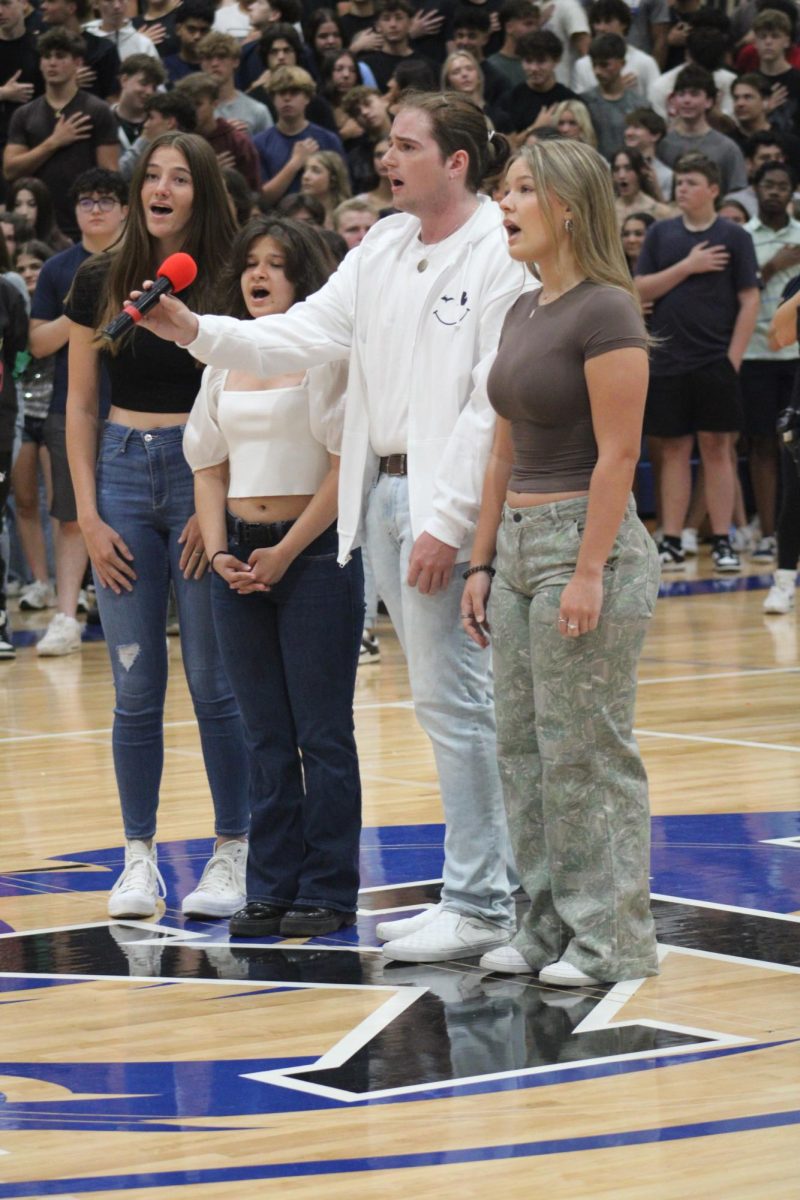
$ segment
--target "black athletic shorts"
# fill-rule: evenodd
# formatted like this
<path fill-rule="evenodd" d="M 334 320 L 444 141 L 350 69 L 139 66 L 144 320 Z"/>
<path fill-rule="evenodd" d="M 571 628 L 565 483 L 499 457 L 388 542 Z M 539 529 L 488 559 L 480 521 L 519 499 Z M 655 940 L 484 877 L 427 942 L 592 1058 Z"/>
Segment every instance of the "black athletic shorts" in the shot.
<path fill-rule="evenodd" d="M 742 408 L 739 378 L 728 357 L 684 374 L 662 377 L 651 377 L 647 397 L 643 432 L 649 435 L 661 437 L 681 437 L 699 432 L 738 432 L 742 427 Z"/>

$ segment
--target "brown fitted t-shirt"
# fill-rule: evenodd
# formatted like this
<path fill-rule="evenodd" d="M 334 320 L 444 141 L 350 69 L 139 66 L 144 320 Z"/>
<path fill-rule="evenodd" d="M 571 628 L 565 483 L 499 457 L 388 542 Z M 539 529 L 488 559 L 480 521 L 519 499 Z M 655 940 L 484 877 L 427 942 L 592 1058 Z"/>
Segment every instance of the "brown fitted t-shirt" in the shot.
<path fill-rule="evenodd" d="M 488 379 L 489 400 L 498 414 L 510 421 L 515 460 L 508 487 L 510 491 L 538 493 L 587 490 L 598 457 L 584 368 L 586 360 L 623 347 L 648 348 L 643 320 L 633 297 L 616 287 L 584 281 L 551 303 L 539 305 L 540 291 L 523 294 L 507 312 L 497 354 Z"/>

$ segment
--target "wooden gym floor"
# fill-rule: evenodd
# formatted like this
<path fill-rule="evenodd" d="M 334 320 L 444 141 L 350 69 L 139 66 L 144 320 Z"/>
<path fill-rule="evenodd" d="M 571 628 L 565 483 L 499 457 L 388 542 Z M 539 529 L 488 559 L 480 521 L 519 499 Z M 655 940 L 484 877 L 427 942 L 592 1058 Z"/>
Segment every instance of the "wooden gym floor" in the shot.
<path fill-rule="evenodd" d="M 52 1196 L 198 1200 L 239 1197 L 445 1198 L 553 1196 L 661 1200 L 711 1197 L 797 1200 L 800 1105 L 800 679 L 796 616 L 763 616 L 763 578 L 710 582 L 704 560 L 659 603 L 642 664 L 637 726 L 651 782 L 653 813 L 653 895 L 663 959 L 658 979 L 572 993 L 539 986 L 533 977 L 486 977 L 472 961 L 415 967 L 384 964 L 373 932 L 378 912 L 413 909 L 436 899 L 441 863 L 441 819 L 431 753 L 413 718 L 403 662 L 389 626 L 380 627 L 382 661 L 359 672 L 355 710 L 364 784 L 363 892 L 358 928 L 314 942 L 229 943 L 225 923 L 183 921 L 178 898 L 192 887 L 210 848 L 210 803 L 176 639 L 172 641 L 159 859 L 168 887 L 167 907 L 156 922 L 108 923 L 104 899 L 123 858 L 109 740 L 113 693 L 102 641 L 64 659 L 38 659 L 31 644 L 0 670 L 0 1197 Z M 14 616 L 16 630 L 42 628 L 46 615 Z"/>

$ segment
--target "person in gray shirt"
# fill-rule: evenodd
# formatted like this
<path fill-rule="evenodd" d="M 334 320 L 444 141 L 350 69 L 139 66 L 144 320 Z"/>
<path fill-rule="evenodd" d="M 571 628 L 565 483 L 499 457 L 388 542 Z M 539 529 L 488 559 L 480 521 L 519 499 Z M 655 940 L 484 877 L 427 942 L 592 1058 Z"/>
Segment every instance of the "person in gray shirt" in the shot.
<path fill-rule="evenodd" d="M 725 195 L 746 188 L 748 184 L 746 165 L 741 151 L 732 139 L 712 129 L 706 116 L 713 107 L 718 91 L 712 75 L 701 67 L 691 64 L 683 69 L 677 77 L 673 95 L 677 111 L 675 126 L 662 140 L 657 151 L 659 158 L 672 168 L 679 159 L 690 153 L 704 156 L 716 163 L 720 170 L 721 194 Z"/>
<path fill-rule="evenodd" d="M 234 76 L 239 64 L 241 53 L 239 42 L 229 34 L 213 31 L 204 36 L 198 47 L 198 55 L 202 71 L 212 76 L 218 84 L 219 94 L 214 114 L 228 121 L 251 137 L 273 126 L 274 122 L 267 106 L 238 90 L 234 83 Z"/>

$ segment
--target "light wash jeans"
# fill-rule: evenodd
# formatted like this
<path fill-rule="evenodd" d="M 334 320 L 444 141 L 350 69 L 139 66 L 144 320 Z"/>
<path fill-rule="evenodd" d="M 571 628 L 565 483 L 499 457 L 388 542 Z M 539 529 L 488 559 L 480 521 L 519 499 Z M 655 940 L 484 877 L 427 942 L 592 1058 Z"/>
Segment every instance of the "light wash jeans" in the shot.
<path fill-rule="evenodd" d="M 455 569 L 448 589 L 431 597 L 406 584 L 409 559 L 414 542 L 409 513 L 407 478 L 381 475 L 369 498 L 367 514 L 367 546 L 378 592 L 384 600 L 405 654 L 417 719 L 433 744 L 446 823 L 442 902 L 446 908 L 513 928 L 514 918 L 508 875 L 510 850 L 497 761 L 490 654 L 476 647 L 462 630 L 460 619 L 463 565 Z"/>
<path fill-rule="evenodd" d="M 178 608 L 183 663 L 199 728 L 202 750 L 214 807 L 216 833 L 220 836 L 242 836 L 249 827 L 249 769 L 243 729 L 234 695 L 223 668 L 212 621 L 209 572 L 200 580 L 185 580 L 178 566 L 182 548 L 177 540 L 194 509 L 193 478 L 182 451 L 183 426 L 170 427 L 143 433 L 115 423 L 105 424 L 97 469 L 97 503 L 100 516 L 121 535 L 134 557 L 133 566 L 137 576 L 132 591 L 117 595 L 96 581 L 98 604 L 113 673 L 116 697 L 112 742 L 126 838 L 143 840 L 154 836 L 164 753 L 163 719 L 168 667 L 165 629 L 170 580 L 174 585 Z"/>

